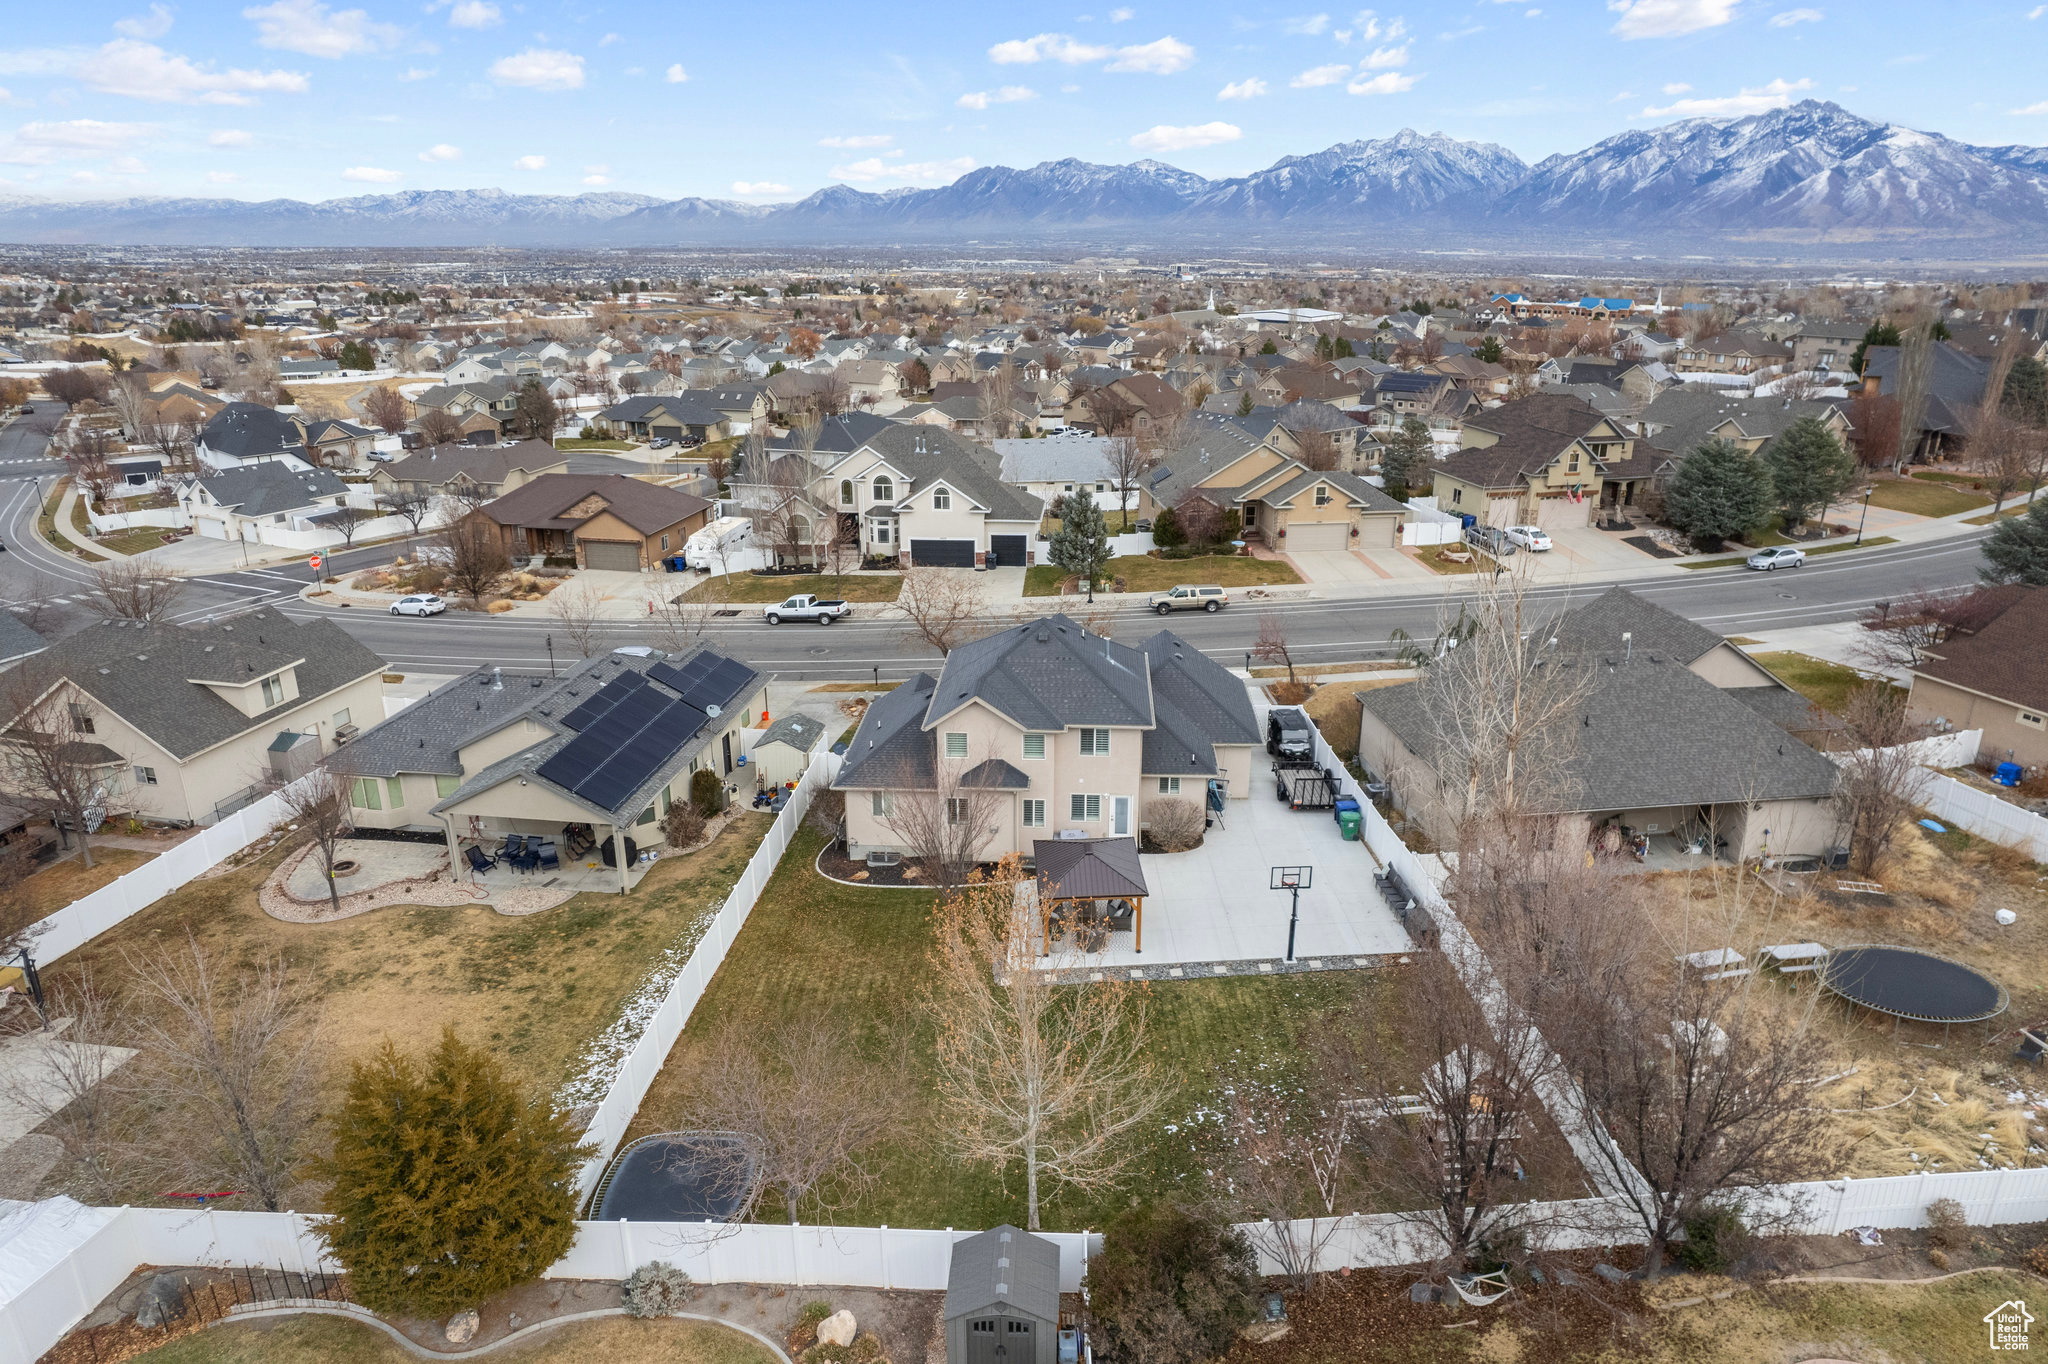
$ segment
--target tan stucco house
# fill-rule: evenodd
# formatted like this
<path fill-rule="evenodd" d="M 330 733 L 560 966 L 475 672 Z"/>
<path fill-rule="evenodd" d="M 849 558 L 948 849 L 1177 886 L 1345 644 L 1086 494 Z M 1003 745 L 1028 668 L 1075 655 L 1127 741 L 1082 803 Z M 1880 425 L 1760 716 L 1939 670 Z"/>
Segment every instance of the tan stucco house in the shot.
<path fill-rule="evenodd" d="M 1969 634 L 1960 634 L 1925 650 L 1914 667 L 1908 708 L 1918 720 L 1955 729 L 1982 729 L 1980 754 L 1993 761 L 2014 761 L 2030 768 L 2048 765 L 2048 610 L 2048 589 L 2013 586 L 1996 590 L 2009 601 L 1998 614 Z"/>

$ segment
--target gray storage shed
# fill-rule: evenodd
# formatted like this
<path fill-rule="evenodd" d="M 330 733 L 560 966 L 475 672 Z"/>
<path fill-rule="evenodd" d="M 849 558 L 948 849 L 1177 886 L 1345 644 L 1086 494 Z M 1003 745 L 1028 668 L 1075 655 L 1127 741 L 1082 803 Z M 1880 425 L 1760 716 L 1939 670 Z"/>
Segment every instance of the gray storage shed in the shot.
<path fill-rule="evenodd" d="M 1011 1226 L 1003 1225 L 953 1244 L 944 1312 L 948 1364 L 1056 1364 L 1058 1345 L 1060 1250 L 1054 1243 Z"/>

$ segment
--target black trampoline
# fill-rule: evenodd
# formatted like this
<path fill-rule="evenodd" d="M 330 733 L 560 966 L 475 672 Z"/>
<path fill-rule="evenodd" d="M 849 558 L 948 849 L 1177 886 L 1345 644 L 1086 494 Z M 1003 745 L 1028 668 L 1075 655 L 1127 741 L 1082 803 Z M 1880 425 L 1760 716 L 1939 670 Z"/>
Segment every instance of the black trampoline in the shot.
<path fill-rule="evenodd" d="M 1984 1022 L 2005 1011 L 2009 1003 L 2006 989 L 1975 969 L 1919 950 L 1883 945 L 1860 945 L 1830 951 L 1820 978 L 1823 988 L 1856 1005 L 1902 1020 L 1944 1024 Z"/>
<path fill-rule="evenodd" d="M 741 1210 L 755 1182 L 758 1164 L 753 1145 L 740 1133 L 659 1133 L 635 1141 L 616 1157 L 599 1185 L 593 1221 L 671 1222 L 728 1221 Z"/>

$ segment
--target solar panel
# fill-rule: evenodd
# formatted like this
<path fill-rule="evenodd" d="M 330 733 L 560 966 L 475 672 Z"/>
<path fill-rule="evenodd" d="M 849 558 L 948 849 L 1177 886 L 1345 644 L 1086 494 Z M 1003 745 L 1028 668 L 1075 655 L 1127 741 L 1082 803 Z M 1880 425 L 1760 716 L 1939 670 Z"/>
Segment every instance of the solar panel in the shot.
<path fill-rule="evenodd" d="M 746 665 L 730 659 L 720 658 L 713 669 L 685 695 L 685 701 L 708 713 L 712 706 L 717 706 L 722 711 L 730 706 L 753 677 L 753 670 Z"/>
<path fill-rule="evenodd" d="M 721 661 L 721 657 L 708 651 L 701 651 L 679 667 L 666 663 L 658 663 L 649 669 L 649 674 L 656 680 L 680 694 L 686 694 Z"/>
<path fill-rule="evenodd" d="M 538 775 L 603 808 L 611 810 L 653 775 L 703 723 L 703 712 L 653 689 L 641 688 L 626 694 L 538 769 Z"/>
<path fill-rule="evenodd" d="M 613 709 L 625 697 L 646 686 L 646 680 L 640 673 L 628 671 L 608 682 L 563 717 L 563 723 L 574 730 L 583 730 Z"/>

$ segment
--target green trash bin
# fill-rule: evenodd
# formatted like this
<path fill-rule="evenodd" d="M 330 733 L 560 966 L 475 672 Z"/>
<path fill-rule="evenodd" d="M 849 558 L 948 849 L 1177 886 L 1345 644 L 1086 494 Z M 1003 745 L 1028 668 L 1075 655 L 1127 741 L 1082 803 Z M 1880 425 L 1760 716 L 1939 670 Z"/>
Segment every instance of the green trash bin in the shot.
<path fill-rule="evenodd" d="M 1348 841 L 1358 841 L 1360 837 L 1361 821 L 1361 814 L 1353 809 L 1339 812 L 1338 820 L 1342 837 Z"/>

